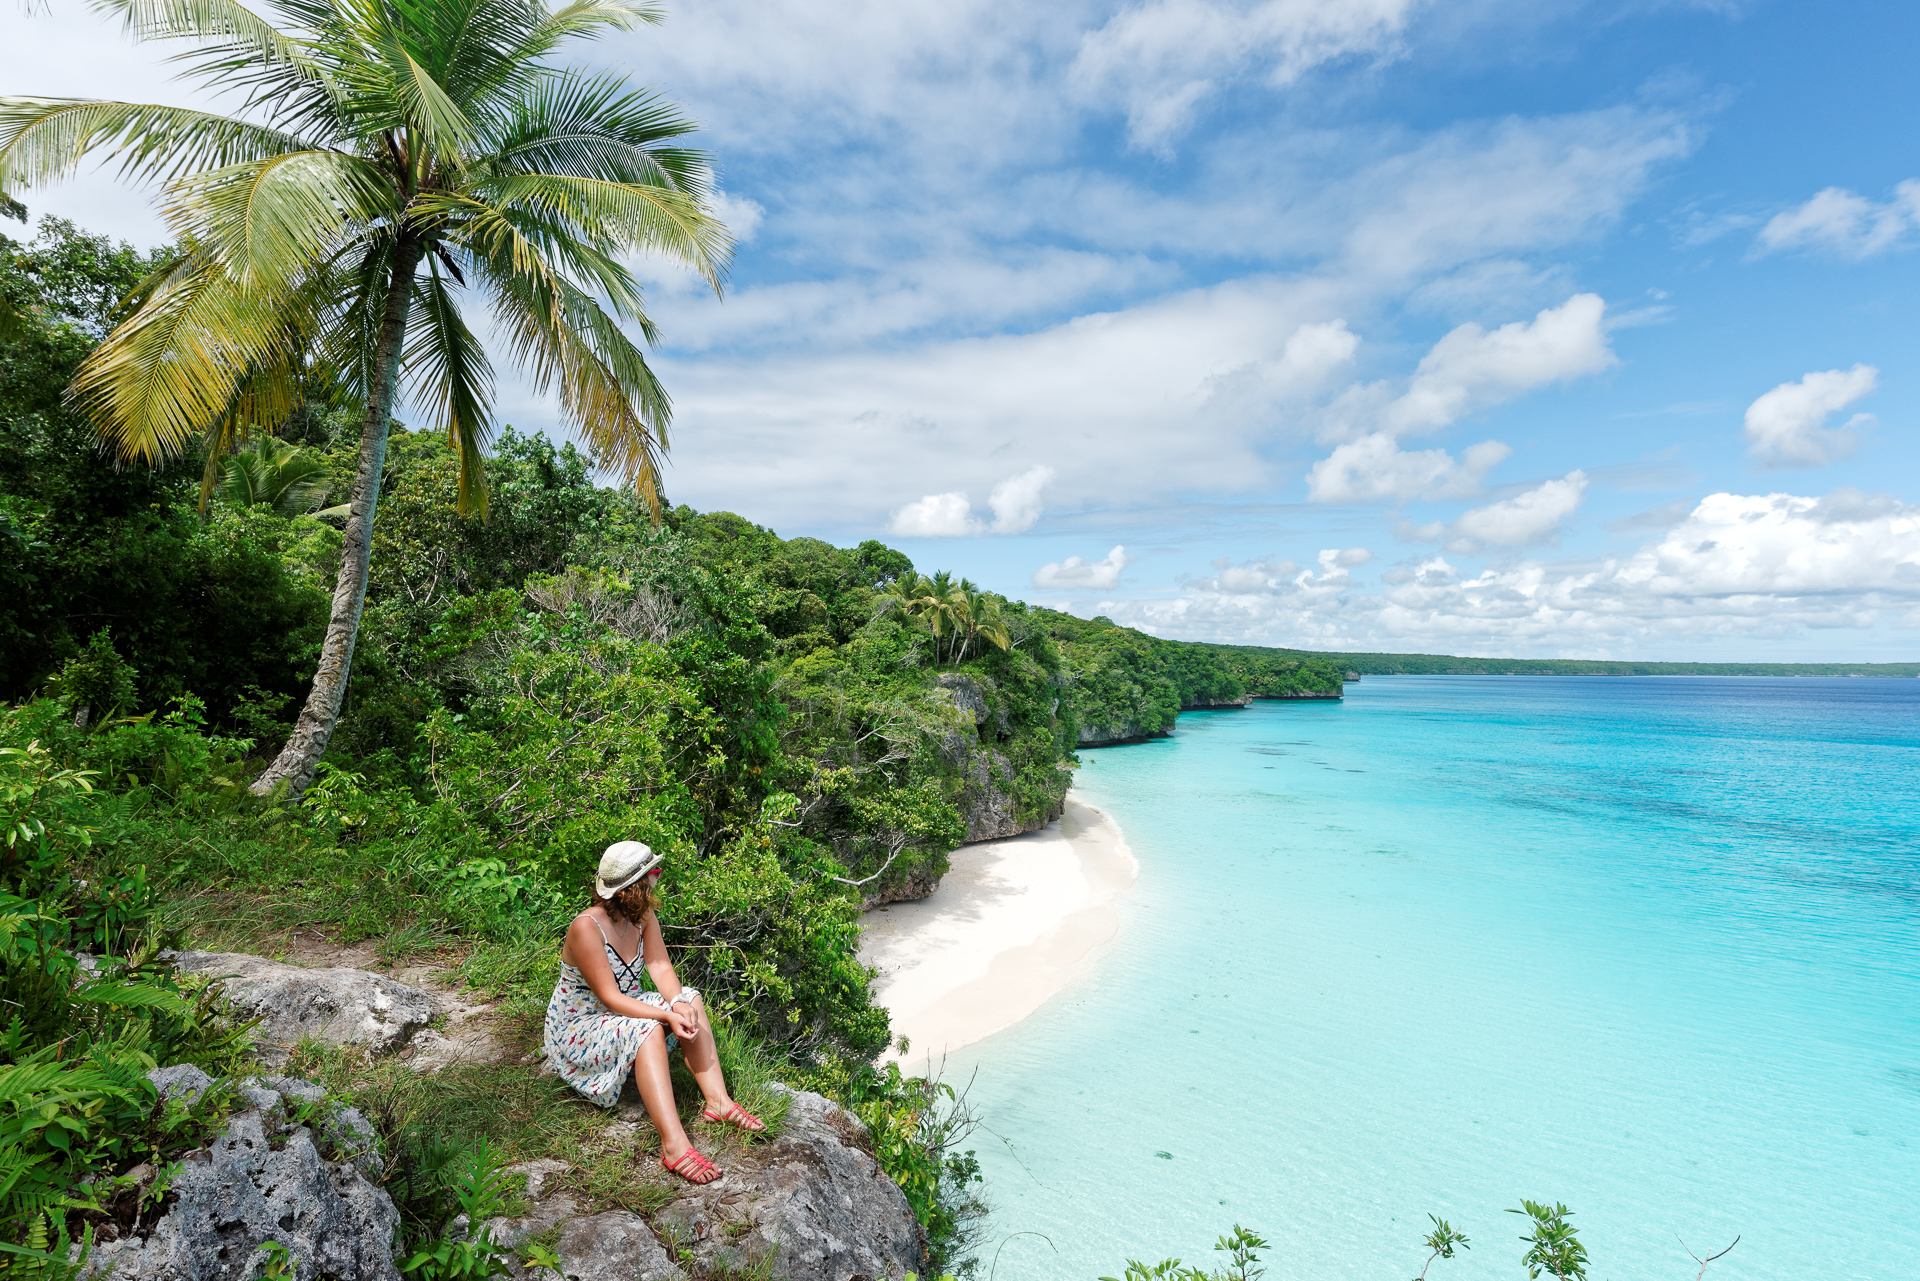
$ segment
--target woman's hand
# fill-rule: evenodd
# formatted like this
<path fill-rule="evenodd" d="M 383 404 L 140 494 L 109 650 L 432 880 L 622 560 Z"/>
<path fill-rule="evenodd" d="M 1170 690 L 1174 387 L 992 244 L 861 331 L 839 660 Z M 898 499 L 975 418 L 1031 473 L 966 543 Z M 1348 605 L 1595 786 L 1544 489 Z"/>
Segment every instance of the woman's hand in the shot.
<path fill-rule="evenodd" d="M 682 1040 L 689 1040 L 697 1037 L 699 1029 L 698 1021 L 679 1006 L 670 1006 L 666 1011 L 665 1021 L 676 1037 Z"/>

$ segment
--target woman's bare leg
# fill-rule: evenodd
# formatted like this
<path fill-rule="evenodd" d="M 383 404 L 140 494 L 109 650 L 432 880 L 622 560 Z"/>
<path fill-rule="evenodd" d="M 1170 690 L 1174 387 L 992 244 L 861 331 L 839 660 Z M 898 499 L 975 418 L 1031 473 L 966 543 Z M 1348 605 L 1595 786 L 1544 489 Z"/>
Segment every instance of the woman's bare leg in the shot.
<path fill-rule="evenodd" d="M 665 1042 L 665 1028 L 660 1028 L 645 1037 L 634 1063 L 634 1077 L 644 1105 L 660 1137 L 663 1160 L 670 1164 L 679 1160 L 692 1146 L 679 1119 L 672 1086 Z"/>
<path fill-rule="evenodd" d="M 711 1026 L 699 997 L 681 1004 L 691 1004 L 701 1034 L 691 1040 L 681 1039 L 680 1046 L 683 1057 L 703 1093 L 707 1110 L 717 1116 L 724 1116 L 734 1104 L 726 1086 Z"/>

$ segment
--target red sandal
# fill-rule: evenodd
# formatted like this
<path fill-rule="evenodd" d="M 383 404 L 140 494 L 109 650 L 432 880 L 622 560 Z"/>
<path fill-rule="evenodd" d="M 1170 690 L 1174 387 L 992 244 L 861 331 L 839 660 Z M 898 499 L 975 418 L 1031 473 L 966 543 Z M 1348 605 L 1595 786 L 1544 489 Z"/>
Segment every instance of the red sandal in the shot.
<path fill-rule="evenodd" d="M 724 1172 L 691 1146 L 677 1161 L 669 1162 L 662 1158 L 663 1167 L 691 1184 L 700 1185 L 708 1184 L 721 1178 Z"/>
<path fill-rule="evenodd" d="M 716 1113 L 709 1107 L 702 1111 L 702 1119 L 710 1122 L 731 1124 L 743 1130 L 754 1133 L 765 1132 L 765 1124 L 759 1117 L 743 1108 L 736 1102 L 732 1102 L 724 1112 Z"/>

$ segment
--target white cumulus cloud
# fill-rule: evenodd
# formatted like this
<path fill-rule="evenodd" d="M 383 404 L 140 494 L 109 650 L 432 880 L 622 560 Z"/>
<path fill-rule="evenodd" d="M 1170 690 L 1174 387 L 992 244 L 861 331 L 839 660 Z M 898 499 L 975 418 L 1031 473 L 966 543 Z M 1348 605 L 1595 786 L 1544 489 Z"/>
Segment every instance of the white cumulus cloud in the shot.
<path fill-rule="evenodd" d="M 964 490 L 928 495 L 894 510 L 889 526 L 891 534 L 906 537 L 963 537 L 987 534 L 1019 534 L 1033 527 L 1042 513 L 1041 492 L 1057 474 L 1050 466 L 1038 465 L 994 485 L 987 502 L 994 518 L 990 523 L 974 516 L 971 502 Z"/>
<path fill-rule="evenodd" d="M 1339 446 L 1310 469 L 1307 483 L 1311 501 L 1348 503 L 1388 500 L 1434 499 L 1457 496 L 1477 490 L 1487 471 L 1511 454 L 1510 446 L 1491 440 L 1471 446 L 1457 460 L 1444 449 L 1403 451 L 1389 433 L 1377 432 Z"/>
<path fill-rule="evenodd" d="M 1685 648 L 1689 654 L 1716 638 L 1736 644 L 1851 628 L 1920 625 L 1920 506 L 1842 488 L 1824 497 L 1714 493 L 1700 500 L 1678 525 L 1630 556 L 1594 563 L 1558 565 L 1534 560 L 1464 578 L 1440 556 L 1383 575 L 1383 587 L 1371 592 L 1309 572 L 1268 592 L 1231 591 L 1207 581 L 1195 582 L 1176 600 L 1101 602 L 1102 613 L 1162 634 L 1184 638 L 1350 650 L 1424 648 L 1471 653 L 1526 653 L 1573 656 Z"/>
<path fill-rule="evenodd" d="M 989 493 L 989 506 L 994 513 L 992 532 L 999 534 L 1017 534 L 1031 528 L 1042 514 L 1041 491 L 1054 479 L 1055 471 L 1050 466 L 1036 465 L 1025 472 L 1002 481 Z"/>
<path fill-rule="evenodd" d="M 1316 575 L 1311 571 L 1302 571 L 1294 580 L 1296 586 L 1303 589 L 1316 588 L 1344 588 L 1350 581 L 1350 570 L 1372 560 L 1371 551 L 1365 548 L 1330 548 L 1319 551 L 1317 559 L 1321 571 Z"/>
<path fill-rule="evenodd" d="M 1475 323 L 1461 324 L 1441 338 L 1425 355 L 1397 397 L 1388 382 L 1354 383 L 1325 407 L 1320 438 L 1342 442 L 1311 468 L 1307 480 L 1311 501 L 1347 503 L 1459 497 L 1477 492 L 1487 472 L 1512 453 L 1501 441 L 1486 441 L 1463 450 L 1458 458 L 1445 449 L 1406 450 L 1399 444 L 1402 435 L 1438 430 L 1479 409 L 1507 401 L 1532 389 L 1601 372 L 1616 362 L 1608 341 L 1605 300 L 1591 293 L 1574 295 L 1558 307 L 1541 310 L 1531 321 L 1514 321 L 1490 331 Z M 1566 481 L 1535 495 L 1468 514 L 1500 539 L 1460 532 L 1463 541 L 1514 545 L 1534 538 L 1506 538 L 1506 532 L 1538 522 L 1533 510 L 1567 499 Z M 1421 537 L 1439 537 L 1445 528 L 1436 524 L 1414 532 Z M 1575 505 L 1584 480 L 1572 490 Z"/>
<path fill-rule="evenodd" d="M 1827 419 L 1876 388 L 1878 369 L 1858 363 L 1851 370 L 1811 371 L 1797 382 L 1782 384 L 1758 397 L 1746 410 L 1744 428 L 1751 455 L 1770 466 L 1820 466 L 1852 454 L 1857 446 L 1858 430 L 1873 423 L 1872 415 L 1859 414 L 1838 428 L 1827 428 Z"/>
<path fill-rule="evenodd" d="M 1533 388 L 1601 372 L 1616 362 L 1604 328 L 1605 303 L 1597 294 L 1576 294 L 1559 307 L 1543 310 L 1530 322 L 1512 322 L 1489 332 L 1474 323 L 1463 324 L 1444 336 L 1421 361 L 1404 395 L 1387 407 L 1384 423 L 1398 432 L 1429 430 L 1449 425 L 1474 410 L 1503 402 Z"/>
<path fill-rule="evenodd" d="M 1835 597 L 1864 594 L 1920 598 L 1920 507 L 1905 505 L 1888 496 L 1841 489 L 1821 499 L 1780 493 L 1765 495 L 1712 494 L 1702 500 L 1688 519 L 1606 576 L 1620 587 L 1637 587 L 1661 598 L 1686 600 L 1779 597 Z"/>
<path fill-rule="evenodd" d="M 1920 226 L 1920 180 L 1909 179 L 1897 185 L 1891 199 L 1879 203 L 1842 188 L 1826 188 L 1803 204 L 1774 216 L 1762 228 L 1754 248 L 1755 255 L 1794 249 L 1820 249 L 1857 261 L 1900 246 Z"/>
<path fill-rule="evenodd" d="M 1260 592 L 1284 589 L 1300 568 L 1297 563 L 1289 559 L 1267 560 L 1251 560 L 1237 565 L 1224 557 L 1213 561 L 1212 568 L 1216 571 L 1212 576 L 1182 580 L 1203 590 L 1230 593 Z"/>
<path fill-rule="evenodd" d="M 888 530 L 898 537 L 957 537 L 977 534 L 982 531 L 981 524 L 972 518 L 970 501 L 964 491 L 952 492 L 925 496 L 898 509 L 893 514 Z"/>
<path fill-rule="evenodd" d="M 1576 470 L 1517 495 L 1483 507 L 1470 509 L 1449 525 L 1440 522 L 1414 531 L 1418 537 L 1448 540 L 1448 550 L 1467 555 L 1486 546 L 1515 547 L 1545 542 L 1553 536 L 1562 520 L 1580 507 L 1589 482 L 1584 471 Z"/>
<path fill-rule="evenodd" d="M 1131 560 L 1124 553 L 1124 547 L 1116 544 L 1104 559 L 1088 562 L 1077 556 L 1069 556 L 1063 561 L 1044 565 L 1032 575 L 1033 585 L 1043 588 L 1062 589 L 1092 588 L 1109 589 L 1118 583 L 1120 573 Z"/>

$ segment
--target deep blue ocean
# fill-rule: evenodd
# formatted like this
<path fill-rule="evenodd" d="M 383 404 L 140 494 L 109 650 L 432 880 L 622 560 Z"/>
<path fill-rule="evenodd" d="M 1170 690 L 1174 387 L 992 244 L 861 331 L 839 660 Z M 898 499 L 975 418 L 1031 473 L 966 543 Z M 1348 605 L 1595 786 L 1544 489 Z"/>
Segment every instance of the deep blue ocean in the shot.
<path fill-rule="evenodd" d="M 1076 793 L 1115 816 L 1141 865 L 1117 934 L 1080 980 L 1027 1020 L 952 1057 L 945 1078 L 971 1090 L 992 1215 L 983 1263 L 1008 1280 L 1118 1276 L 1128 1257 L 1210 1263 L 1213 1240 L 1238 1222 L 1271 1241 L 1269 1281 L 1405 1281 L 1420 1271 L 1429 1212 L 1467 1233 L 1472 1249 L 1428 1274 L 1440 1281 L 1522 1277 L 1519 1198 L 1565 1201 L 1591 1254 L 1593 1281 L 1676 1281 L 1696 1275 L 1677 1237 L 1704 1254 L 1741 1240 L 1707 1275 L 1720 1281 L 1906 1281 L 1920 1275 L 1920 679 L 1367 678 L 1340 704 L 1258 703 L 1248 710 L 1184 715 L 1170 740 L 1084 753 Z"/>

